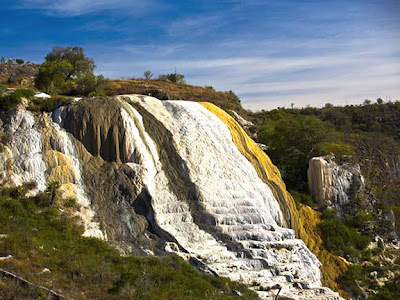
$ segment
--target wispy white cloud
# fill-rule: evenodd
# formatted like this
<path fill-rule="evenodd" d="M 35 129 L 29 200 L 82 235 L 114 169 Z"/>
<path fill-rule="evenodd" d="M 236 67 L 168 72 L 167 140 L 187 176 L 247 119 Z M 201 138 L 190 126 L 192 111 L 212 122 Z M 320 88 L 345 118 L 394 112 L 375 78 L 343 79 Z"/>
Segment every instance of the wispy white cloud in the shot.
<path fill-rule="evenodd" d="M 314 48 L 309 54 L 276 57 L 272 57 L 267 53 L 265 57 L 261 56 L 242 56 L 226 57 L 221 48 L 214 44 L 214 57 L 205 58 L 182 57 L 176 53 L 187 53 L 193 50 L 190 45 L 184 44 L 148 45 L 111 45 L 109 50 L 102 48 L 103 56 L 98 57 L 99 71 L 110 77 L 140 77 L 145 69 L 150 69 L 156 74 L 173 72 L 175 67 L 186 76 L 189 83 L 197 85 L 211 85 L 220 90 L 234 90 L 240 96 L 245 107 L 253 109 L 271 108 L 279 106 L 288 106 L 293 102 L 297 106 L 304 106 L 308 105 L 321 106 L 328 102 L 339 104 L 343 104 L 355 102 L 361 103 L 366 98 L 373 99 L 390 96 L 394 99 L 400 99 L 400 61 L 395 47 L 382 47 L 372 39 L 360 40 L 342 51 L 323 51 L 317 55 Z M 307 49 L 318 47 L 317 43 L 310 42 Z M 114 51 L 114 57 L 108 57 L 109 51 Z"/>
<path fill-rule="evenodd" d="M 132 13 L 144 11 L 152 7 L 155 2 L 154 0 L 111 0 L 113 1 L 107 0 L 23 0 L 23 1 L 20 7 L 30 9 L 40 9 L 51 15 L 66 17 L 76 16 L 94 13 L 108 10 L 128 12 L 125 10 L 127 9 Z"/>

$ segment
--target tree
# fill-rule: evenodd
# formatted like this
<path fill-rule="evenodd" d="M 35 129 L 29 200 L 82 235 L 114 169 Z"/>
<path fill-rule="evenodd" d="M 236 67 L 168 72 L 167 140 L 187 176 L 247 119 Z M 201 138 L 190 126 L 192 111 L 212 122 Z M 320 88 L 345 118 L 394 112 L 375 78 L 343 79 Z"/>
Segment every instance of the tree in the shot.
<path fill-rule="evenodd" d="M 51 94 L 57 94 L 66 87 L 66 79 L 71 72 L 73 68 L 72 64 L 66 60 L 56 61 L 47 62 L 43 63 L 38 72 L 35 78 L 35 86 L 39 89 Z"/>
<path fill-rule="evenodd" d="M 24 64 L 25 61 L 22 59 L 16 59 L 16 63 L 21 65 Z"/>
<path fill-rule="evenodd" d="M 94 91 L 89 89 L 90 86 L 97 85 L 97 82 L 104 81 L 104 78 L 97 78 L 93 73 L 95 66 L 93 59 L 86 57 L 86 56 L 82 47 L 54 47 L 52 51 L 46 55 L 45 61 L 40 68 L 35 79 L 35 83 L 37 88 L 49 93 L 54 94 L 67 90 L 71 91 L 75 81 L 78 81 L 78 88 L 82 89 L 86 94 Z"/>
<path fill-rule="evenodd" d="M 184 76 L 183 74 L 179 74 L 175 72 L 176 73 L 167 74 L 163 74 L 159 75 L 159 80 L 171 82 L 176 83 L 185 83 Z"/>
<path fill-rule="evenodd" d="M 97 76 L 92 73 L 87 73 L 77 77 L 76 82 L 77 86 L 76 88 L 76 92 L 80 95 L 88 95 L 93 92 L 100 92 L 102 89 L 104 85 L 106 80 L 103 75 L 99 75 Z"/>
<path fill-rule="evenodd" d="M 277 164 L 281 171 L 285 181 L 289 188 L 301 191 L 307 191 L 307 173 L 308 163 L 311 157 L 320 155 L 318 145 L 328 139 L 331 134 L 333 134 L 332 129 L 324 122 L 313 116 L 307 116 L 296 114 L 292 114 L 277 110 L 270 113 L 259 135 L 259 142 L 269 146 L 268 154 L 272 157 L 275 164 Z"/>
<path fill-rule="evenodd" d="M 1 64 L 4 64 L 5 63 L 5 59 L 3 55 L 1 58 Z"/>
<path fill-rule="evenodd" d="M 371 100 L 367 99 L 365 101 L 364 99 L 363 105 L 366 106 L 371 104 Z"/>
<path fill-rule="evenodd" d="M 379 103 L 379 105 L 383 104 L 383 100 L 380 98 L 379 97 L 376 101 L 378 105 Z"/>
<path fill-rule="evenodd" d="M 60 47 L 58 46 L 53 48 L 52 52 L 48 53 L 45 59 L 47 63 L 48 62 L 53 62 L 68 61 L 72 66 L 72 68 L 67 75 L 66 79 L 76 78 L 77 77 L 88 73 L 92 73 L 96 67 L 94 60 L 85 56 L 84 49 L 81 47 Z"/>
<path fill-rule="evenodd" d="M 149 80 L 153 77 L 153 73 L 149 70 L 146 70 L 144 73 L 144 78 L 148 80 Z"/>

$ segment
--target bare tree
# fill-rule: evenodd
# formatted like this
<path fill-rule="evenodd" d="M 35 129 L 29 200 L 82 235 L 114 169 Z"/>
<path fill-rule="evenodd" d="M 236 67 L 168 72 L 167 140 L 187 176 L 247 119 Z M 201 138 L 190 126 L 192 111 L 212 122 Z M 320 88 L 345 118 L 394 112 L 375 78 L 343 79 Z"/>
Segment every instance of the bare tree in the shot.
<path fill-rule="evenodd" d="M 153 73 L 149 70 L 146 70 L 144 73 L 144 78 L 148 80 L 152 78 L 153 77 Z"/>

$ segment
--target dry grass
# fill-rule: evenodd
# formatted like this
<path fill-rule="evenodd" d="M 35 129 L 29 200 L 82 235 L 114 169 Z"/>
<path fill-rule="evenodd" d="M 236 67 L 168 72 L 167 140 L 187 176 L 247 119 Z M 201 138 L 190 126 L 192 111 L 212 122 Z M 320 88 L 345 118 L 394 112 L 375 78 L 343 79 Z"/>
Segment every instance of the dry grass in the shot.
<path fill-rule="evenodd" d="M 174 83 L 157 80 L 133 79 L 120 79 L 108 81 L 104 89 L 107 95 L 134 94 L 150 95 L 163 100 L 169 99 L 172 100 L 184 100 L 200 102 L 210 102 L 225 110 L 234 110 L 242 115 L 246 113 L 242 107 L 239 98 L 231 91 L 221 92 L 223 91 L 216 91 L 211 87 L 204 87 L 196 86 L 180 83 Z"/>

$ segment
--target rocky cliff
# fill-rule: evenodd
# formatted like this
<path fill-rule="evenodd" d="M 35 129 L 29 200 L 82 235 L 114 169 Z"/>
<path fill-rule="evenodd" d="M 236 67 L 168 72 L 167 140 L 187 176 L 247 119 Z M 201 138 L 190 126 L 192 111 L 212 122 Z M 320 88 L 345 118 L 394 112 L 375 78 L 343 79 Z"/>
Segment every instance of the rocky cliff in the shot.
<path fill-rule="evenodd" d="M 340 164 L 336 163 L 333 156 L 327 156 L 323 157 L 315 157 L 310 160 L 308 171 L 308 183 L 311 194 L 315 202 L 319 203 L 320 205 L 336 209 L 339 212 L 343 212 L 347 203 L 352 199 L 355 199 L 356 193 L 364 188 L 364 180 L 359 165 L 351 165 L 346 163 Z"/>
<path fill-rule="evenodd" d="M 318 257 L 324 257 L 324 251 L 314 231 L 316 225 L 306 219 L 312 215 L 306 208 L 297 209 L 276 168 L 265 154 L 246 134 L 234 119 L 212 104 L 181 101 L 162 101 L 149 97 L 133 95 L 84 99 L 50 113 L 34 114 L 22 108 L 3 116 L 2 134 L 4 138 L 0 158 L 0 181 L 5 186 L 15 186 L 34 181 L 38 183 L 33 193 L 43 192 L 50 182 L 62 184 L 55 198 L 61 205 L 73 197 L 80 206 L 75 213 L 86 230 L 84 235 L 107 240 L 125 253 L 148 255 L 162 255 L 167 252 L 173 252 L 191 261 L 204 271 L 243 282 L 258 292 L 261 298 L 272 299 L 278 294 L 291 299 L 339 299 L 338 294 L 321 285 L 321 262 L 309 249 L 317 253 Z M 334 257 L 330 257 L 332 261 L 328 265 L 338 264 Z M 314 222 L 319 218 L 312 216 Z"/>

